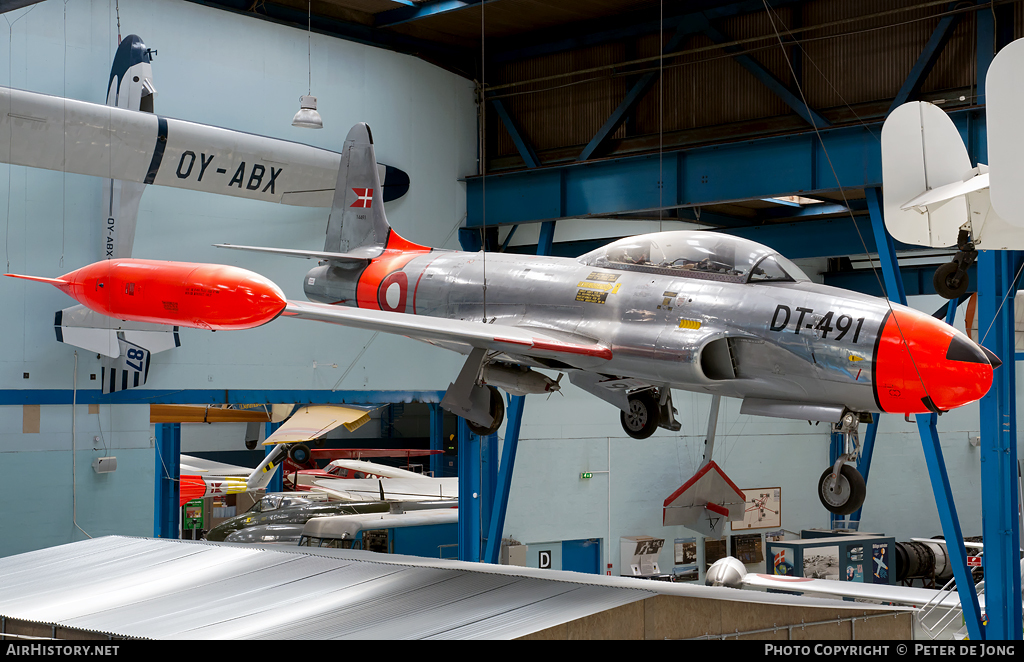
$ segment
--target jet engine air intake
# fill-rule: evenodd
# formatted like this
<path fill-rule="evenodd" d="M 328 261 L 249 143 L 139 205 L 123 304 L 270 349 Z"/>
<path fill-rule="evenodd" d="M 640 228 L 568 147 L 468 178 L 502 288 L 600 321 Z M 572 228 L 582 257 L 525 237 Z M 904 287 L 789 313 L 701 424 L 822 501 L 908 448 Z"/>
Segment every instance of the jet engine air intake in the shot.
<path fill-rule="evenodd" d="M 700 363 L 704 376 L 712 380 L 728 380 L 737 378 L 737 367 L 733 349 L 728 338 L 720 338 L 706 344 L 701 352 Z"/>

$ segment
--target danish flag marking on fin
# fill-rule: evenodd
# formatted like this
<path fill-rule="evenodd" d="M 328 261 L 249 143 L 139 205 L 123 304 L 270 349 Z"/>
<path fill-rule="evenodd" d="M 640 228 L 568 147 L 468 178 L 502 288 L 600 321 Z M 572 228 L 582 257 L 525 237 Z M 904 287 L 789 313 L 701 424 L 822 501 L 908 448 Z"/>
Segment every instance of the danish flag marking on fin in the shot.
<path fill-rule="evenodd" d="M 352 190 L 357 194 L 358 198 L 350 207 L 370 208 L 372 202 L 373 188 L 353 188 Z"/>

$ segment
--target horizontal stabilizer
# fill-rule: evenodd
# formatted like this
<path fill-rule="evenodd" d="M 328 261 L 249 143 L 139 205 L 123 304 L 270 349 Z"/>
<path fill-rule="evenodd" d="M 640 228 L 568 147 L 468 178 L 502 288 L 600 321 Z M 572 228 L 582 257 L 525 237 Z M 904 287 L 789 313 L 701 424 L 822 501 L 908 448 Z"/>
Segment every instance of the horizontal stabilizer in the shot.
<path fill-rule="evenodd" d="M 128 342 L 146 349 L 155 354 L 180 346 L 179 328 L 174 326 L 115 319 L 90 310 L 83 305 L 77 305 L 56 312 L 54 322 L 56 337 L 58 341 L 113 358 L 120 357 L 119 333 Z"/>
<path fill-rule="evenodd" d="M 903 211 L 914 210 L 921 214 L 937 210 L 939 206 L 951 200 L 989 187 L 989 175 L 987 167 L 982 166 L 984 170 L 982 174 L 978 174 L 965 181 L 956 182 L 932 189 L 900 206 Z"/>
<path fill-rule="evenodd" d="M 383 248 L 376 246 L 365 246 L 347 253 L 336 253 L 332 252 L 247 246 L 227 244 L 214 244 L 214 247 L 267 253 L 299 258 L 347 262 L 369 261 L 377 257 L 383 252 Z"/>
<path fill-rule="evenodd" d="M 668 526 L 681 525 L 708 536 L 719 537 L 723 535 L 727 521 L 743 520 L 746 499 L 742 491 L 731 481 L 714 461 L 710 461 L 688 481 L 665 500 L 663 506 L 663 525 Z"/>
<path fill-rule="evenodd" d="M 893 238 L 904 243 L 934 247 L 956 246 L 960 226 L 972 219 L 965 195 L 957 195 L 936 206 L 908 206 L 909 202 L 945 186 L 964 183 L 965 176 L 972 170 L 972 165 L 961 136 L 950 118 L 938 106 L 925 102 L 910 102 L 902 105 L 890 114 L 882 127 L 882 164 L 885 225 Z"/>

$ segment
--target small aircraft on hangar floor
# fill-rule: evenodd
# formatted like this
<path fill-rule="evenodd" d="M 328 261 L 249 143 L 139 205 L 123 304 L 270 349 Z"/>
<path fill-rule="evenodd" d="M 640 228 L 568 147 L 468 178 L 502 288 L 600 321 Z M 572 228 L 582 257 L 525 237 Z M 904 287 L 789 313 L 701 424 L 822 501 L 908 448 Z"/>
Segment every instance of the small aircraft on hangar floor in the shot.
<path fill-rule="evenodd" d="M 872 412 L 906 414 L 939 413 L 976 401 L 988 391 L 999 359 L 941 320 L 886 300 L 813 283 L 795 264 L 771 249 L 748 240 L 710 232 L 668 232 L 621 239 L 577 259 L 437 250 L 402 239 L 386 222 L 370 127 L 361 123 L 353 127 L 345 140 L 323 251 L 233 246 L 224 247 L 318 260 L 302 281 L 309 302 L 288 301 L 273 282 L 249 270 L 222 265 L 116 259 L 90 265 L 56 279 L 21 277 L 51 283 L 90 308 L 116 318 L 212 329 L 248 329 L 285 316 L 402 335 L 469 355 L 441 405 L 469 421 L 476 434 L 493 434 L 504 420 L 504 405 L 498 387 L 514 395 L 552 392 L 560 385 L 534 369 L 567 372 L 572 383 L 619 408 L 622 427 L 632 438 L 647 438 L 659 427 L 678 431 L 671 388 L 741 399 L 741 413 L 828 422 L 845 435 L 845 452 L 819 479 L 819 497 L 829 511 L 847 515 L 862 505 L 865 483 L 852 464 L 858 455 L 857 424 Z M 698 513 L 690 529 L 715 531 L 709 522 L 742 518 L 743 507 L 728 496 L 737 490 L 708 457 L 689 486 L 701 492 L 687 508 Z"/>

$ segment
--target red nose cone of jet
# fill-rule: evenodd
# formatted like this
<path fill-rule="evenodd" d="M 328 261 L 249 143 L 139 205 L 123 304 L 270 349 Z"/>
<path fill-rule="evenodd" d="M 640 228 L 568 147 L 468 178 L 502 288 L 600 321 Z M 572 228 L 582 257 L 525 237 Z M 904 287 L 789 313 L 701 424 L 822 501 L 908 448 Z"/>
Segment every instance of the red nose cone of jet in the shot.
<path fill-rule="evenodd" d="M 884 412 L 910 414 L 946 411 L 979 400 L 991 387 L 994 368 L 1001 365 L 995 356 L 940 320 L 908 308 L 894 306 L 892 312 L 886 317 L 877 341 L 874 364 L 875 401 Z"/>

